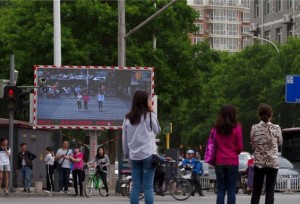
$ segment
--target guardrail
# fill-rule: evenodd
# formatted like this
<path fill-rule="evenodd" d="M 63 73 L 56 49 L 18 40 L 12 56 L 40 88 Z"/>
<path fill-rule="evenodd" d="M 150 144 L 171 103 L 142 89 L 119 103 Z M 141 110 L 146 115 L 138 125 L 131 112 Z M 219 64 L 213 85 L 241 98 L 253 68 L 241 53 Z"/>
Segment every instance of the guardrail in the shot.
<path fill-rule="evenodd" d="M 277 191 L 282 191 L 289 192 L 300 191 L 300 180 L 299 176 L 294 176 L 296 177 L 291 176 L 287 177 L 279 177 L 278 175 L 275 189 Z"/>

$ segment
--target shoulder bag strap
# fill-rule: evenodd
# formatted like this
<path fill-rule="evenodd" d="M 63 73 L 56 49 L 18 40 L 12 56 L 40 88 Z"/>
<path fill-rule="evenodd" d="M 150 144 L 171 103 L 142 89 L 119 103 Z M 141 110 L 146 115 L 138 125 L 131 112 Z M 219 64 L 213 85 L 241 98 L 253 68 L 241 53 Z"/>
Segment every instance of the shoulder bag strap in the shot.
<path fill-rule="evenodd" d="M 60 164 L 61 166 L 65 160 L 65 157 Z M 69 150 L 70 149 L 68 149 L 65 155 L 67 155 Z"/>
<path fill-rule="evenodd" d="M 152 115 L 150 111 L 150 126 L 152 132 L 152 116 L 151 115 Z"/>

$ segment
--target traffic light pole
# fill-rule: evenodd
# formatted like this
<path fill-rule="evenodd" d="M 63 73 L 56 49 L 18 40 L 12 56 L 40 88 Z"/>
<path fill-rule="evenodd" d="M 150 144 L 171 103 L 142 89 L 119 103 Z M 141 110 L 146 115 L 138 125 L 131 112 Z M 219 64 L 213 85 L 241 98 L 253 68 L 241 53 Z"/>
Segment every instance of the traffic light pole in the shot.
<path fill-rule="evenodd" d="M 13 159 L 14 151 L 13 149 L 14 145 L 13 138 L 14 120 L 14 111 L 9 110 L 9 141 L 11 153 L 10 158 L 10 166 L 11 172 L 10 170 L 9 184 L 9 188 L 10 192 L 14 192 L 12 183 L 13 179 Z M 14 58 L 14 54 L 10 55 L 10 85 L 14 86 L 14 69 L 15 65 Z"/>

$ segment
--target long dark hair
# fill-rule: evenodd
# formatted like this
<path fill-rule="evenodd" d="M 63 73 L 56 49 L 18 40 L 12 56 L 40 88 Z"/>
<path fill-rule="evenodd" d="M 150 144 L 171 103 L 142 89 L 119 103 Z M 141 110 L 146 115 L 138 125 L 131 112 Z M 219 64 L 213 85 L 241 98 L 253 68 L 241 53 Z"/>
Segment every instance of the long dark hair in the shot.
<path fill-rule="evenodd" d="M 100 159 L 101 155 L 100 156 L 99 150 L 102 149 L 103 151 L 103 156 L 104 158 L 105 151 L 103 147 L 101 145 L 99 148 L 98 146 L 97 152 L 95 157 L 96 159 Z"/>
<path fill-rule="evenodd" d="M 221 107 L 219 114 L 217 118 L 215 126 L 218 134 L 230 135 L 232 131 L 233 128 L 237 126 L 238 122 L 236 115 L 236 107 L 232 105 L 228 104 Z"/>
<path fill-rule="evenodd" d="M 145 91 L 139 90 L 137 91 L 136 91 L 133 97 L 132 104 L 132 106 L 130 112 L 126 114 L 126 119 L 130 119 L 129 120 L 132 125 L 136 125 L 140 123 L 141 119 L 141 117 L 143 114 L 145 119 L 149 110 L 148 109 L 148 102 L 149 94 Z"/>

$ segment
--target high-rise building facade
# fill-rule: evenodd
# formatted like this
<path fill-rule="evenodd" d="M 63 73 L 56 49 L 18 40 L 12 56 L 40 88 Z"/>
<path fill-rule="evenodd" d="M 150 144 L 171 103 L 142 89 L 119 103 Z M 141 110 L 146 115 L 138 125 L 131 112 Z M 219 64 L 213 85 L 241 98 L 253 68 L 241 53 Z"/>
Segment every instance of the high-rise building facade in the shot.
<path fill-rule="evenodd" d="M 187 0 L 187 4 L 196 10 L 198 14 L 198 18 L 195 20 L 195 24 L 198 29 L 195 33 L 192 34 L 192 42 L 196 44 L 206 39 L 208 39 L 213 49 L 231 52 L 237 52 L 241 50 L 246 45 L 247 41 L 243 38 L 243 34 L 250 31 L 250 0 Z"/>
<path fill-rule="evenodd" d="M 299 36 L 300 31 L 299 27 L 300 19 L 300 0 L 251 0 L 250 4 L 251 22 L 251 26 L 250 30 L 252 33 L 254 35 L 271 41 L 280 44 L 286 41 L 289 36 Z"/>

